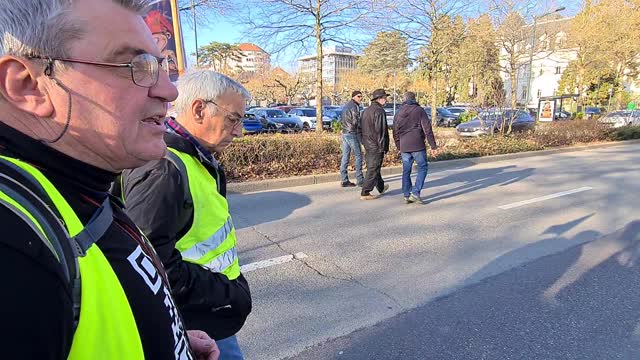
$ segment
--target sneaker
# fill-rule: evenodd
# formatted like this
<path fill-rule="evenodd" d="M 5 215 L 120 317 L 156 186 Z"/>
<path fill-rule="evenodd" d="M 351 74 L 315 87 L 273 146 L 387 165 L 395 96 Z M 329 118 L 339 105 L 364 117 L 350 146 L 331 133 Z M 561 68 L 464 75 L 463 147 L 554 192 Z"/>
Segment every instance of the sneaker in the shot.
<path fill-rule="evenodd" d="M 384 194 L 389 189 L 389 185 L 387 184 L 385 184 L 382 191 L 380 191 L 380 195 Z"/>
<path fill-rule="evenodd" d="M 413 194 L 411 194 L 409 198 L 412 202 L 415 202 L 419 204 L 425 204 L 425 203 L 421 198 L 420 196 Z"/>
<path fill-rule="evenodd" d="M 410 196 L 406 196 L 408 197 L 404 197 L 404 200 L 405 204 L 409 204 L 414 202 L 413 201 Z"/>
<path fill-rule="evenodd" d="M 368 194 L 366 195 L 361 195 L 360 198 L 362 200 L 373 200 L 378 198 L 378 195 Z"/>
<path fill-rule="evenodd" d="M 349 181 L 346 182 L 342 182 L 341 185 L 341 187 L 354 187 L 357 185 Z"/>

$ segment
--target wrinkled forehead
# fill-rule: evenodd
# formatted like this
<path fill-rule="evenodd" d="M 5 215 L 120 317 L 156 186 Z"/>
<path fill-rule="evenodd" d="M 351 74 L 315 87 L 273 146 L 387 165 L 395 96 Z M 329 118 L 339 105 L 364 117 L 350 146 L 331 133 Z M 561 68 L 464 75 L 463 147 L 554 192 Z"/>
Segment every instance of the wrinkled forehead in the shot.
<path fill-rule="evenodd" d="M 104 0 L 84 0 L 75 2 L 69 15 L 71 21 L 77 21 L 83 29 L 84 36 L 70 45 L 71 53 L 74 57 L 107 61 L 127 61 L 137 54 L 142 53 L 149 53 L 158 57 L 162 55 L 151 33 L 140 14 L 119 5 L 112 1 Z"/>

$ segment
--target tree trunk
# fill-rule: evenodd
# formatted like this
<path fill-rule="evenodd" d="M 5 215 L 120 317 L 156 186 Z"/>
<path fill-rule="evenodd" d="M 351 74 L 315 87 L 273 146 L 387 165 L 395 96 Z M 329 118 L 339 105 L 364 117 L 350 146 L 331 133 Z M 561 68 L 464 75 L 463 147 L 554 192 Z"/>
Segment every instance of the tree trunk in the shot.
<path fill-rule="evenodd" d="M 431 75 L 430 73 L 431 83 L 431 92 L 430 99 L 431 115 L 432 123 L 433 127 L 438 125 L 437 112 L 437 73 L 432 73 Z"/>
<path fill-rule="evenodd" d="M 517 107 L 517 76 L 516 71 L 517 73 L 517 67 L 513 66 L 511 66 L 511 70 L 509 76 L 510 76 L 511 88 L 510 90 L 511 94 L 511 108 L 514 109 Z"/>
<path fill-rule="evenodd" d="M 316 111 L 317 115 L 316 122 L 316 130 L 319 134 L 323 132 L 323 114 L 322 109 L 323 87 L 323 79 L 322 75 L 323 65 L 323 51 L 322 46 L 323 44 L 321 28 L 321 0 L 317 0 L 316 5 L 315 18 L 316 16 L 315 33 L 317 49 L 316 65 Z"/>

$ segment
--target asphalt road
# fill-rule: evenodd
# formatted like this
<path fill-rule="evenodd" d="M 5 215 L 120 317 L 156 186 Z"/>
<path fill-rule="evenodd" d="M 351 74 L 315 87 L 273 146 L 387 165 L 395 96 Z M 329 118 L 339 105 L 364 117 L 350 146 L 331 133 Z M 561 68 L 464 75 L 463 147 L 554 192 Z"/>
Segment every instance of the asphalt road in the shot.
<path fill-rule="evenodd" d="M 276 258 L 280 264 L 244 273 L 252 286 L 254 309 L 239 337 L 247 359 L 468 359 L 639 359 L 638 282 L 633 221 L 639 219 L 634 205 L 640 203 L 640 144 L 505 161 L 430 173 L 424 196 L 429 202 L 425 205 L 404 205 L 398 176 L 390 178 L 391 191 L 376 201 L 359 201 L 359 191 L 328 184 L 229 196 L 238 236 L 241 265 Z"/>

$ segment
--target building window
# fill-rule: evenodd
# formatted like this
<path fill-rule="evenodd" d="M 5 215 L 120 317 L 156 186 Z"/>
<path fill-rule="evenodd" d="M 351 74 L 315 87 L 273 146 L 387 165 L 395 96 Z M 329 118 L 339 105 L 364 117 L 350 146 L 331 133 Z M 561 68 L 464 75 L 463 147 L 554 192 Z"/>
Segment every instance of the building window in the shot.
<path fill-rule="evenodd" d="M 554 72 L 558 75 L 560 75 L 562 72 L 562 70 L 560 66 L 556 67 L 555 71 L 557 72 Z"/>
<path fill-rule="evenodd" d="M 521 99 L 527 99 L 527 87 L 525 86 L 523 86 L 521 92 Z"/>
<path fill-rule="evenodd" d="M 542 90 L 540 89 L 538 89 L 537 94 L 537 98 L 540 98 L 542 95 Z"/>

